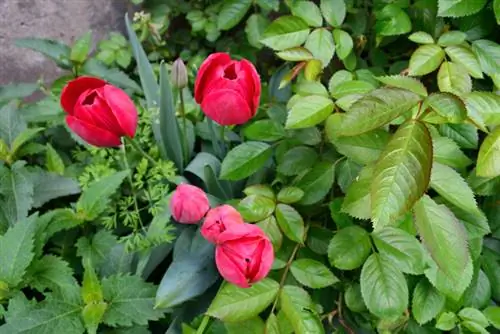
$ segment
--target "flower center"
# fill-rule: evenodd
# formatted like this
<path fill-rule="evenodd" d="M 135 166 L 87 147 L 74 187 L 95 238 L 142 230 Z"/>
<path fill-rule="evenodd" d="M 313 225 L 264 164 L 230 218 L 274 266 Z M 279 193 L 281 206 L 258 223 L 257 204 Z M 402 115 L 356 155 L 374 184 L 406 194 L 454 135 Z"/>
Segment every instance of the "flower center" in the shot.
<path fill-rule="evenodd" d="M 88 94 L 82 102 L 83 105 L 91 105 L 93 104 L 96 97 L 97 97 L 97 93 L 94 91 L 92 91 L 92 92 Z"/>
<path fill-rule="evenodd" d="M 237 77 L 235 65 L 235 63 L 233 63 L 229 65 L 224 69 L 224 78 L 231 80 L 235 80 Z"/>

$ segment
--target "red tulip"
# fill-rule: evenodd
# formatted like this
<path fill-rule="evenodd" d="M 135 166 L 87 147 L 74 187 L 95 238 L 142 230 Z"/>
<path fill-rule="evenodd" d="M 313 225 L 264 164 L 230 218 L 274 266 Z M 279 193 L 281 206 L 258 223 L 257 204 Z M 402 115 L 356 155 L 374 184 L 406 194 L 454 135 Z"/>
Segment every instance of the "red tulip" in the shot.
<path fill-rule="evenodd" d="M 243 224 L 244 222 L 239 212 L 230 205 L 222 205 L 210 210 L 207 214 L 204 222 L 201 229 L 201 233 L 205 239 L 213 243 L 217 243 L 219 235 L 223 232 L 228 228 L 234 224 Z"/>
<path fill-rule="evenodd" d="M 224 53 L 213 53 L 202 63 L 195 82 L 195 99 L 197 103 L 201 104 L 201 108 L 206 115 L 208 117 L 221 125 L 231 125 L 242 124 L 246 122 L 256 114 L 259 104 L 261 89 L 260 77 L 252 63 L 245 59 L 240 61 L 232 60 L 228 54 Z"/>
<path fill-rule="evenodd" d="M 209 202 L 205 192 L 198 187 L 186 184 L 179 184 L 177 187 L 172 196 L 170 203 L 170 209 L 173 217 L 178 223 L 194 224 L 200 221 L 205 215 L 209 209 Z"/>
<path fill-rule="evenodd" d="M 125 136 L 133 138 L 136 131 L 138 120 L 137 111 L 134 104 L 127 94 L 122 90 L 98 78 L 83 76 L 69 82 L 63 89 L 61 95 L 61 106 L 67 114 L 66 119 L 67 124 L 77 135 L 90 144 L 99 147 L 108 147 L 119 146 L 121 143 L 121 137 Z"/>
<path fill-rule="evenodd" d="M 272 244 L 262 229 L 255 225 L 249 224 L 234 224 L 219 235 L 215 255 L 217 268 L 224 279 L 243 288 L 249 287 L 253 283 L 263 279 L 270 271 L 274 258 L 274 254 Z"/>

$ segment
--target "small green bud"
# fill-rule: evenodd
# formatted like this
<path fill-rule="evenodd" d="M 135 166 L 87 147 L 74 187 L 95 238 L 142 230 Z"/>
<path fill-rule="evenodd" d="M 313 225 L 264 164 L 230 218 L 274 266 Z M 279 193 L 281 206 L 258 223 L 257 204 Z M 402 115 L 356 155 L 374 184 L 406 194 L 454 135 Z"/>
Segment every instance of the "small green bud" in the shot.
<path fill-rule="evenodd" d="M 172 64 L 171 77 L 172 85 L 177 88 L 181 89 L 187 86 L 188 80 L 188 76 L 186 67 L 181 58 L 179 58 Z"/>

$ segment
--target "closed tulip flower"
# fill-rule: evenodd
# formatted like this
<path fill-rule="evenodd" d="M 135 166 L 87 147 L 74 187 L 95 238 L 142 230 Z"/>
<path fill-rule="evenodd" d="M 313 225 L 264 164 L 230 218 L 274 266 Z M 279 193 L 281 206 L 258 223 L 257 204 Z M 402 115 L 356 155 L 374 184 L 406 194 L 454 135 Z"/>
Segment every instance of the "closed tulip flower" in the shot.
<path fill-rule="evenodd" d="M 243 224 L 244 222 L 239 212 L 230 205 L 222 205 L 208 211 L 201 229 L 201 233 L 204 238 L 213 243 L 217 243 L 219 235 L 234 224 Z"/>
<path fill-rule="evenodd" d="M 133 102 L 124 91 L 114 86 L 109 84 L 105 81 L 94 77 L 82 76 L 69 82 L 63 89 L 61 95 L 61 105 L 66 114 L 66 122 L 69 128 L 89 144 L 100 147 L 112 147 L 121 145 L 121 137 L 128 137 L 133 138 L 136 131 L 138 120 L 137 111 Z"/>
<path fill-rule="evenodd" d="M 240 61 L 232 60 L 228 54 L 224 53 L 213 53 L 202 64 L 199 70 L 195 83 L 195 101 L 200 104 L 202 110 L 206 116 L 221 125 L 235 125 L 245 123 L 255 115 L 258 109 L 261 91 L 261 85 L 259 76 L 255 68 L 252 63 L 245 59 Z"/>
<path fill-rule="evenodd" d="M 274 254 L 272 244 L 261 228 L 255 225 L 249 224 L 234 224 L 219 235 L 215 255 L 217 268 L 224 279 L 240 287 L 245 288 L 262 279 L 269 273 L 274 259 Z"/>
<path fill-rule="evenodd" d="M 171 214 L 177 222 L 187 224 L 195 224 L 203 218 L 209 209 L 209 202 L 205 192 L 198 187 L 186 184 L 179 184 L 173 194 L 170 203 Z"/>

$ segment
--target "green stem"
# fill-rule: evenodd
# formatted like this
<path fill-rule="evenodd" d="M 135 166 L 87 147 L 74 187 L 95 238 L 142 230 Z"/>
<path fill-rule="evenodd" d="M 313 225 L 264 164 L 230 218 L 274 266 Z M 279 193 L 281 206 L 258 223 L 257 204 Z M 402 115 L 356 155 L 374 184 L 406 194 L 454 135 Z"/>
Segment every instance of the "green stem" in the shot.
<path fill-rule="evenodd" d="M 206 328 L 207 327 L 210 320 L 210 316 L 206 315 L 203 318 L 201 323 L 196 332 L 196 334 L 203 334 Z"/>
<path fill-rule="evenodd" d="M 133 139 L 128 137 L 123 137 L 127 142 L 131 144 L 134 149 L 137 150 L 140 154 L 154 165 L 158 164 L 157 163 L 157 161 L 142 149 L 138 143 Z"/>
<path fill-rule="evenodd" d="M 182 90 L 182 88 L 179 89 L 180 109 L 182 119 L 183 129 L 183 136 L 182 134 L 183 140 L 182 139 L 183 147 L 184 159 L 187 164 L 188 156 L 188 152 L 187 131 L 186 121 L 185 108 L 185 104 L 183 95 Z"/>

